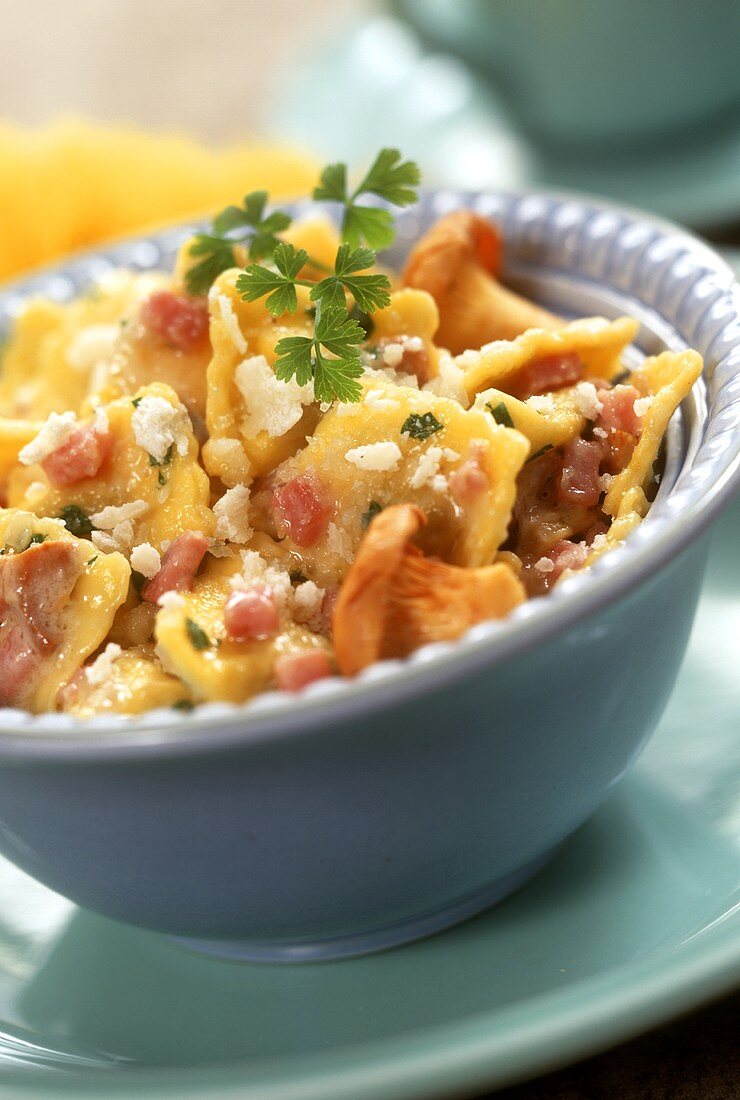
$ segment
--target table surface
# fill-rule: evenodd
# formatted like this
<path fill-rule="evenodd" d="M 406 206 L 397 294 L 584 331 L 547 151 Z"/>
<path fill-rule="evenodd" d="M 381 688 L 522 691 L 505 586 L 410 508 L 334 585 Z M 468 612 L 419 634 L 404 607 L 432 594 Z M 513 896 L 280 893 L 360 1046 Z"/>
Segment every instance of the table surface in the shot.
<path fill-rule="evenodd" d="M 105 5 L 86 0 L 66 0 L 63 20 L 57 0 L 0 0 L 0 113 L 3 118 L 31 126 L 59 115 L 78 115 L 183 131 L 213 142 L 235 140 L 262 131 L 265 106 L 280 72 L 339 20 L 375 6 L 371 0 L 312 0 L 309 21 L 302 0 L 185 0 L 106 0 Z M 740 993 L 601 1055 L 540 1079 L 497 1093 L 498 1100 L 736 1100 L 740 1094 Z M 202 61 L 210 56 L 219 58 L 210 70 Z"/>

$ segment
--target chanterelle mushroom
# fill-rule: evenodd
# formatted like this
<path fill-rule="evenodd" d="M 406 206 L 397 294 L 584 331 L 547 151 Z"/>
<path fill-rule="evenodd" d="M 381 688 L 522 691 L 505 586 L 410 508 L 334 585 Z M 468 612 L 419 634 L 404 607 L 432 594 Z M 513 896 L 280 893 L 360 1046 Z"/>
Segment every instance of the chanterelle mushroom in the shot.
<path fill-rule="evenodd" d="M 435 641 L 456 639 L 475 623 L 488 619 L 503 617 L 526 598 L 524 589 L 511 568 L 503 563 L 476 569 L 461 568 L 425 557 L 410 541 L 426 521 L 423 512 L 412 504 L 390 506 L 373 519 L 341 589 L 333 615 L 333 639 L 338 666 L 344 675 L 352 675 L 379 659 L 403 657 L 425 644 Z"/>
<path fill-rule="evenodd" d="M 422 237 L 408 258 L 402 279 L 404 285 L 428 291 L 434 298 L 440 311 L 440 323 L 434 342 L 456 354 L 499 339 L 511 340 L 530 328 L 558 328 L 565 324 L 562 320 L 503 286 L 497 279 L 501 266 L 502 246 L 498 233 L 487 220 L 467 210 L 458 210 L 442 218 Z"/>

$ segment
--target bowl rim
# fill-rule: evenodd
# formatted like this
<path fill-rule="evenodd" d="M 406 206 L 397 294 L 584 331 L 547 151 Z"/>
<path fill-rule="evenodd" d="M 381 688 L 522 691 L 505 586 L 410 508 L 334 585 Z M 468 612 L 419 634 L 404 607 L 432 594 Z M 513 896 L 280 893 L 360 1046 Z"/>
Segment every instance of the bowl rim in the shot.
<path fill-rule="evenodd" d="M 700 445 L 665 496 L 670 512 L 651 521 L 653 509 L 627 539 L 584 572 L 565 579 L 549 596 L 530 599 L 505 620 L 480 623 L 455 642 L 428 644 L 402 660 L 376 662 L 353 680 L 335 677 L 316 683 L 297 696 L 275 691 L 262 693 L 243 704 L 203 703 L 187 714 L 159 708 L 136 716 L 110 715 L 84 720 L 57 713 L 34 715 L 12 708 L 0 708 L 0 761 L 128 760 L 138 757 L 200 754 L 309 734 L 316 726 L 325 728 L 405 702 L 428 688 L 447 688 L 485 667 L 514 658 L 597 612 L 644 583 L 703 532 L 740 486 L 740 287 L 732 269 L 709 245 L 678 225 L 645 212 L 582 193 L 532 188 L 476 191 L 441 189 L 422 192 L 419 205 L 398 215 L 421 214 L 428 205 L 435 215 L 464 206 L 493 217 L 497 208 L 506 213 L 503 236 L 514 217 L 524 218 L 519 230 L 536 247 L 548 244 L 547 223 L 541 240 L 542 219 L 552 219 L 566 211 L 602 250 L 624 232 L 645 227 L 653 232 L 647 243 L 664 247 L 671 265 L 688 256 L 697 267 L 677 310 L 700 281 L 708 276 L 720 289 L 693 327 L 700 328 L 707 314 L 721 302 L 730 307 L 707 343 L 709 350 L 722 338 L 729 347 L 710 368 L 709 384 L 722 364 L 732 368 L 703 419 Z M 95 266 L 157 270 L 157 263 L 132 260 L 132 250 L 147 246 L 161 258 L 189 235 L 199 222 L 195 220 L 81 251 L 0 286 L 0 307 L 21 303 L 57 279 L 77 280 L 72 297 L 96 274 Z M 573 274 L 607 288 L 614 286 L 602 275 L 590 275 L 575 263 Z M 311 201 L 284 203 L 297 217 L 315 209 Z M 666 319 L 656 303 L 641 298 L 628 284 L 625 292 Z M 731 423 L 712 436 L 711 428 L 729 410 L 734 414 Z M 692 346 L 678 329 L 675 342 Z M 726 336 L 733 326 L 738 330 L 734 340 Z M 565 269 L 552 266 L 549 275 Z"/>

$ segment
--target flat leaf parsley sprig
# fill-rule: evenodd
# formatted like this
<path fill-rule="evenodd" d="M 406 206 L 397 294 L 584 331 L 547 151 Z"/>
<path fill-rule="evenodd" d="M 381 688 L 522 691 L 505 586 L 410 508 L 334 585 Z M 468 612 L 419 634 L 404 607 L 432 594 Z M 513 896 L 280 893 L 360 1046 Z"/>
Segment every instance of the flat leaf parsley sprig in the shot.
<path fill-rule="evenodd" d="M 382 149 L 354 192 L 347 191 L 347 166 L 336 163 L 325 168 L 313 193 L 314 200 L 337 202 L 342 205 L 341 242 L 331 270 L 310 257 L 307 251 L 279 239 L 278 234 L 290 225 L 290 216 L 279 211 L 265 217 L 266 193 L 246 196 L 243 208 L 229 207 L 214 221 L 213 233 L 199 235 L 191 249 L 191 255 L 203 257 L 186 275 L 190 293 L 203 293 L 216 276 L 233 264 L 235 238 L 248 245 L 250 260 L 266 259 L 267 263 L 251 262 L 237 279 L 237 290 L 247 302 L 265 298 L 265 307 L 275 316 L 298 312 L 297 286 L 310 287 L 310 300 L 316 305 L 313 335 L 283 337 L 276 345 L 275 377 L 285 381 L 295 378 L 301 386 L 313 380 L 316 400 L 351 402 L 359 401 L 362 391 L 357 379 L 364 373 L 359 351 L 366 337 L 363 327 L 348 313 L 347 293 L 365 314 L 389 305 L 391 284 L 385 275 L 368 271 L 376 262 L 376 248 L 387 248 L 395 237 L 392 214 L 387 209 L 359 202 L 362 196 L 373 195 L 397 207 L 415 203 L 420 175 L 417 164 L 403 160 L 398 149 Z M 328 271 L 319 281 L 301 277 L 308 268 Z"/>

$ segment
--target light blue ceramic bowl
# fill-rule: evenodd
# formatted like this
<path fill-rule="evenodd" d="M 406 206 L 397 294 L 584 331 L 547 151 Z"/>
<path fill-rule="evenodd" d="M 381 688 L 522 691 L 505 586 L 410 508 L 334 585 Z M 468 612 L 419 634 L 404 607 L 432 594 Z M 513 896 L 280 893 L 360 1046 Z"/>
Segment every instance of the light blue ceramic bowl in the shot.
<path fill-rule="evenodd" d="M 298 699 L 273 693 L 240 708 L 208 704 L 190 715 L 154 711 L 135 722 L 101 718 L 83 726 L 61 715 L 32 718 L 13 711 L 0 711 L 0 850 L 23 869 L 82 906 L 213 950 L 263 959 L 329 958 L 387 947 L 443 928 L 490 905 L 527 880 L 604 799 L 652 732 L 670 693 L 686 647 L 705 561 L 707 528 L 740 479 L 740 291 L 729 268 L 702 243 L 669 224 L 583 198 L 530 195 L 435 193 L 400 218 L 399 254 L 438 214 L 468 204 L 499 223 L 507 243 L 508 279 L 564 314 L 630 314 L 640 319 L 639 352 L 694 346 L 706 357 L 706 375 L 671 426 L 666 474 L 649 516 L 622 547 L 501 623 L 480 624 L 458 643 L 429 646 L 405 661 L 383 662 L 351 682 L 333 680 L 317 684 Z M 83 256 L 7 290 L 0 300 L 0 325 L 4 325 L 30 293 L 66 300 L 115 264 L 145 268 L 170 264 L 184 229 Z"/>

